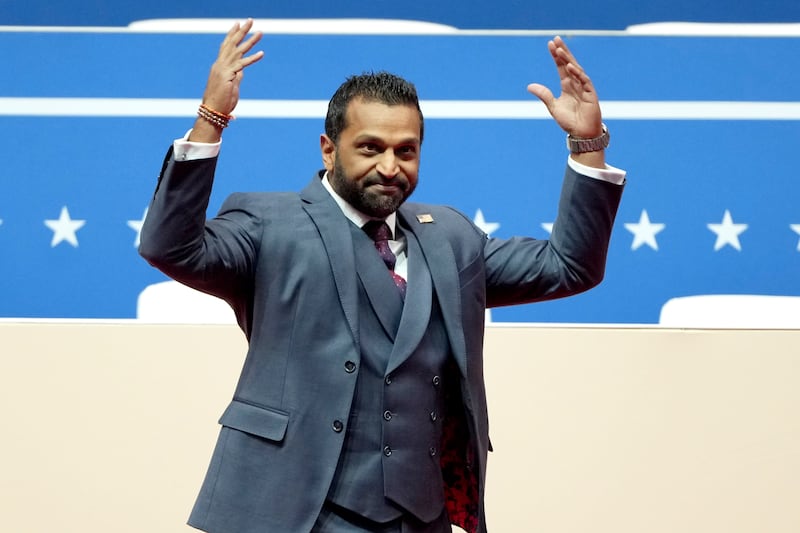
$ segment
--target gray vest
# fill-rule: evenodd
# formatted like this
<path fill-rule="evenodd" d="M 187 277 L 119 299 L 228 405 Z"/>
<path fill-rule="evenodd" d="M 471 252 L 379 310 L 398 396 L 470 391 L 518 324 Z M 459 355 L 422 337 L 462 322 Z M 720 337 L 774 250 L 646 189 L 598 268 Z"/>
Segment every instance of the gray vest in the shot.
<path fill-rule="evenodd" d="M 450 348 L 428 269 L 415 237 L 408 231 L 409 277 L 405 306 L 371 240 L 359 229 L 353 226 L 353 239 L 359 285 L 359 323 L 361 358 L 353 404 L 347 426 L 344 445 L 328 498 L 332 502 L 375 521 L 384 522 L 399 517 L 404 509 L 426 523 L 439 516 L 444 506 L 443 484 L 439 459 L 439 447 L 444 406 L 444 368 L 450 353 Z"/>

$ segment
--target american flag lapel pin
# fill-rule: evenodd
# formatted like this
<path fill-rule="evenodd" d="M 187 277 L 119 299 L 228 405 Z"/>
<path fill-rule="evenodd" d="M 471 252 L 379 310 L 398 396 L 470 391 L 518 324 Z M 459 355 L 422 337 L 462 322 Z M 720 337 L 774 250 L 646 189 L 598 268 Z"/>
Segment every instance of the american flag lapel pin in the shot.
<path fill-rule="evenodd" d="M 425 213 L 424 214 L 420 214 L 416 215 L 416 217 L 419 223 L 431 223 L 435 222 L 431 214 Z"/>

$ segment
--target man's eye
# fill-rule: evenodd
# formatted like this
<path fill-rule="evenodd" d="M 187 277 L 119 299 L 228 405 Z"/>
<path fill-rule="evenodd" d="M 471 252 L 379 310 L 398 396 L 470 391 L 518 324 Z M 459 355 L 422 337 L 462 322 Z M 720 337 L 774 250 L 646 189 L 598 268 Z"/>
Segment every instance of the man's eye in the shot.
<path fill-rule="evenodd" d="M 401 147 L 398 151 L 398 153 L 404 156 L 412 156 L 416 154 L 416 148 L 413 146 L 404 146 L 406 147 Z"/>
<path fill-rule="evenodd" d="M 379 152 L 379 148 L 376 144 L 372 143 L 366 143 L 362 145 L 362 149 L 367 152 L 374 153 Z"/>

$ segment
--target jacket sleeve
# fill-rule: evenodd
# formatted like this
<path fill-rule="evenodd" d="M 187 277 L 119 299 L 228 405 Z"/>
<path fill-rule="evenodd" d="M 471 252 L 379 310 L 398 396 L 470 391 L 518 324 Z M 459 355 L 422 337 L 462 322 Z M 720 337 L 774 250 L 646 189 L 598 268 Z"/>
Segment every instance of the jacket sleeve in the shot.
<path fill-rule="evenodd" d="M 614 221 L 624 186 L 580 175 L 568 167 L 565 176 L 559 203 L 558 215 L 549 240 L 517 237 L 509 239 L 488 239 L 484 247 L 487 290 L 487 307 L 519 304 L 565 297 L 585 291 L 599 284 L 604 276 L 607 253 Z"/>
<path fill-rule="evenodd" d="M 175 161 L 171 148 L 166 157 L 142 228 L 139 252 L 149 263 L 174 279 L 199 290 L 221 297 L 231 302 L 234 297 L 243 293 L 243 284 L 249 283 L 257 252 L 260 230 L 260 220 L 252 206 L 248 206 L 247 195 L 240 194 L 229 197 L 216 217 L 206 222 L 206 213 L 212 188 L 217 159 L 213 158 L 187 161 Z"/>

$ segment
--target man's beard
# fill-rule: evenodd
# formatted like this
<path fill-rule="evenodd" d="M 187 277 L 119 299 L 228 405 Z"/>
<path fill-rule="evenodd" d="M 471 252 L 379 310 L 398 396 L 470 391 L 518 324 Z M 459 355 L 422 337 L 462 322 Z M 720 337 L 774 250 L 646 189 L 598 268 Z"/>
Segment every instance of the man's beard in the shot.
<path fill-rule="evenodd" d="M 334 162 L 334 173 L 328 177 L 334 190 L 347 202 L 361 212 L 369 216 L 377 218 L 383 218 L 396 211 L 411 194 L 415 188 L 404 175 L 399 175 L 389 180 L 383 178 L 377 173 L 365 177 L 357 182 L 349 178 L 337 158 Z M 372 190 L 368 187 L 375 184 L 383 184 L 397 186 L 402 194 L 388 195 Z"/>

